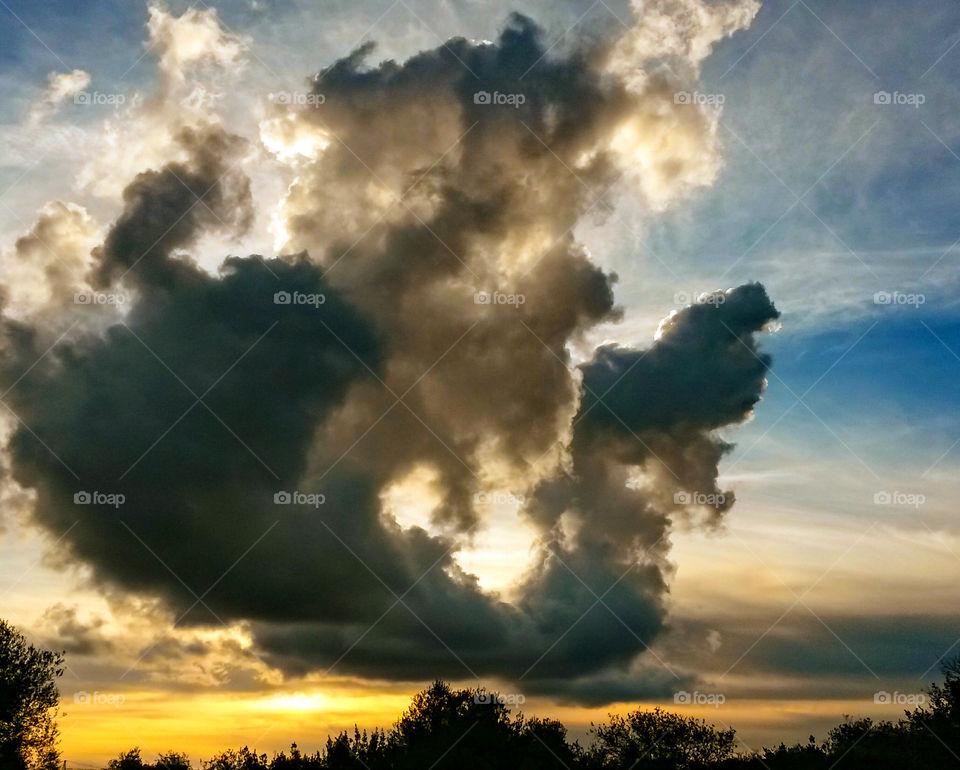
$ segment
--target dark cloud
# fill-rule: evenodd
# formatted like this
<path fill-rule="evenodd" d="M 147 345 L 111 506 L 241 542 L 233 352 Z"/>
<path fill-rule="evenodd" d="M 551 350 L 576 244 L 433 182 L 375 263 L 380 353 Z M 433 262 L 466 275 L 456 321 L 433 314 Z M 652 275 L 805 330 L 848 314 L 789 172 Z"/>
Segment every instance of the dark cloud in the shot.
<path fill-rule="evenodd" d="M 496 676 L 533 691 L 593 703 L 659 692 L 681 676 L 635 665 L 665 626 L 670 516 L 702 504 L 678 502 L 677 493 L 719 493 L 716 465 L 726 447 L 712 431 L 742 421 L 759 398 L 768 363 L 753 336 L 778 315 L 760 285 L 745 286 L 674 315 L 650 351 L 604 347 L 577 372 L 567 348 L 597 322 L 617 319 L 612 283 L 571 234 L 577 223 L 653 143 L 669 156 L 663 120 L 709 141 L 709 117 L 697 109 L 679 110 L 662 76 L 638 91 L 602 67 L 596 46 L 550 57 L 533 22 L 515 15 L 495 45 L 456 40 L 406 61 L 364 69 L 365 48 L 323 71 L 313 87 L 324 103 L 304 110 L 278 110 L 265 131 L 311 137 L 325 148 L 301 162 L 281 216 L 294 257 L 226 259 L 216 277 L 202 270 L 185 254 L 207 231 L 242 232 L 251 217 L 249 182 L 236 166 L 244 144 L 218 128 L 182 134 L 185 160 L 139 175 L 125 191 L 123 212 L 95 253 L 94 283 L 134 293 L 122 322 L 63 341 L 46 357 L 36 327 L 7 320 L 2 376 L 23 424 L 8 442 L 14 479 L 37 491 L 36 520 L 62 534 L 72 555 L 91 566 L 102 585 L 162 597 L 184 624 L 247 623 L 259 654 L 290 674 L 328 668 L 381 679 Z M 487 591 L 456 562 L 457 550 L 484 523 L 473 495 L 503 486 L 532 496 L 523 513 L 540 528 L 533 561 L 510 603 Z M 423 467 L 435 474 L 434 532 L 400 525 L 384 507 L 383 492 Z M 75 493 L 123 494 L 123 504 L 75 504 Z M 280 490 L 323 496 L 323 504 L 276 504 Z M 478 92 L 524 95 L 518 106 L 485 102 Z M 676 162 L 676 185 L 690 185 L 690 172 Z M 673 177 L 649 167 L 661 193 Z M 711 521 L 728 508 L 733 497 L 714 506 Z M 483 303 L 483 290 L 508 299 Z"/>
<path fill-rule="evenodd" d="M 200 130 L 184 128 L 177 138 L 177 143 L 190 157 L 190 163 L 170 163 L 161 170 L 143 172 L 123 191 L 124 211 L 111 229 L 103 246 L 94 253 L 99 261 L 94 284 L 108 287 L 114 279 L 135 267 L 132 278 L 140 286 L 169 287 L 190 280 L 192 266 L 183 260 L 171 260 L 167 257 L 176 249 L 187 249 L 203 231 L 221 229 L 241 233 L 249 226 L 252 216 L 252 204 L 249 181 L 245 174 L 236 168 L 243 142 L 237 137 L 215 128 Z"/>
<path fill-rule="evenodd" d="M 203 591 L 277 518 L 272 505 L 275 490 L 295 487 L 317 426 L 365 368 L 377 366 L 377 345 L 367 326 L 321 281 L 319 269 L 303 258 L 284 260 L 226 259 L 217 278 L 169 252 L 176 246 L 191 242 L 208 221 L 183 215 L 195 201 L 192 192 L 173 179 L 186 171 L 198 190 L 216 189 L 226 160 L 213 161 L 209 154 L 227 141 L 198 143 L 193 164 L 142 175 L 133 184 L 126 208 L 100 251 L 101 266 L 127 265 L 138 296 L 122 324 L 57 347 L 25 376 L 10 395 L 21 419 L 32 428 L 15 433 L 10 442 L 16 481 L 38 490 L 37 518 L 53 530 L 66 530 L 79 514 L 84 521 L 72 531 L 69 546 L 76 556 L 95 565 L 100 577 L 139 590 L 162 594 L 184 609 Z M 17 356 L 6 364 L 12 382 L 23 362 L 41 358 L 31 332 L 11 323 L 8 330 Z M 126 497 L 122 505 L 75 505 L 74 494 L 96 492 Z M 289 575 L 264 569 L 262 590 L 282 595 Z M 277 291 L 324 298 L 317 306 L 275 303 Z M 238 590 L 238 603 L 254 605 L 263 598 Z M 162 561 L 137 548 L 139 540 L 163 554 Z M 177 232 L 173 240 L 156 239 L 156 233 Z M 51 438 L 45 447 L 33 435 Z"/>
<path fill-rule="evenodd" d="M 615 669 L 599 674 L 579 678 L 566 676 L 559 676 L 555 678 L 541 678 L 524 685 L 524 691 L 529 695 L 546 694 L 561 703 L 588 706 L 600 706 L 612 703 L 621 703 L 641 701 L 670 700 L 677 691 L 695 687 L 696 677 L 686 673 L 681 674 L 667 669 L 653 660 L 651 665 L 643 668 L 626 670 Z"/>
<path fill-rule="evenodd" d="M 745 420 L 762 393 L 770 359 L 758 351 L 753 335 L 779 316 L 759 283 L 716 294 L 710 303 L 691 305 L 664 321 L 655 344 L 645 351 L 607 345 L 597 350 L 592 360 L 582 366 L 582 395 L 574 421 L 571 473 L 542 482 L 529 513 L 543 527 L 556 528 L 567 514 L 575 523 L 574 547 L 591 552 L 592 560 L 612 560 L 629 567 L 638 553 L 654 556 L 665 553 L 670 514 L 694 508 L 708 513 L 706 519 L 715 521 L 733 503 L 733 494 L 717 488 L 718 462 L 729 446 L 715 435 L 715 429 Z"/>
<path fill-rule="evenodd" d="M 699 619 L 675 618 L 670 635 L 658 650 L 682 667 L 696 667 L 717 691 L 726 692 L 729 699 L 767 697 L 773 680 L 780 697 L 801 699 L 859 697 L 871 702 L 874 691 L 884 690 L 916 693 L 936 677 L 941 662 L 960 635 L 960 625 L 954 617 L 928 614 L 882 614 L 869 616 L 817 611 L 817 617 L 800 605 L 782 617 L 780 607 L 768 614 L 742 615 L 733 622 L 724 617 Z"/>
<path fill-rule="evenodd" d="M 758 351 L 752 336 L 779 316 L 760 284 L 749 284 L 724 293 L 717 292 L 663 322 L 657 344 L 644 352 L 609 346 L 599 347 L 592 362 L 584 367 L 584 392 L 580 412 L 586 416 L 581 433 L 623 435 L 634 432 L 686 433 L 711 430 L 741 421 L 759 400 L 770 358 Z"/>

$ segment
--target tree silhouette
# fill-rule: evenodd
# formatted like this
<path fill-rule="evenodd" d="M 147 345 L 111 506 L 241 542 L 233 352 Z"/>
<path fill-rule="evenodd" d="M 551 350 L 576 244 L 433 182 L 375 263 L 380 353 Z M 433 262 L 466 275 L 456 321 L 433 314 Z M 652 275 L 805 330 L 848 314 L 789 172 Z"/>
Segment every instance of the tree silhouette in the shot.
<path fill-rule="evenodd" d="M 186 754 L 171 751 L 159 754 L 156 763 L 156 767 L 165 770 L 190 770 L 191 766 L 190 760 Z"/>
<path fill-rule="evenodd" d="M 437 681 L 429 688 L 414 696 L 411 706 L 399 719 L 388 739 L 387 752 L 398 770 L 417 770 L 433 766 L 435 770 L 453 770 L 467 766 L 482 770 L 496 767 L 500 753 L 510 745 L 513 731 L 508 709 L 495 695 L 480 690 L 452 689 L 444 682 Z"/>
<path fill-rule="evenodd" d="M 580 765 L 584 759 L 581 747 L 575 743 L 571 745 L 567 741 L 567 731 L 563 724 L 555 720 L 542 718 L 525 720 L 521 714 L 514 723 L 515 735 L 511 753 L 514 767 L 518 770 L 539 770 L 543 768 L 570 769 Z"/>
<path fill-rule="evenodd" d="M 205 770 L 265 770 L 268 766 L 266 754 L 259 754 L 245 746 L 238 751 L 226 751 L 215 757 L 204 764 Z"/>
<path fill-rule="evenodd" d="M 942 685 L 932 684 L 926 691 L 929 702 L 929 707 L 922 706 L 907 714 L 907 721 L 910 725 L 914 734 L 936 739 L 940 755 L 944 763 L 960 766 L 960 657 L 948 661 L 942 667 L 944 681 Z"/>
<path fill-rule="evenodd" d="M 191 762 L 186 754 L 171 751 L 159 754 L 155 764 L 145 763 L 142 758 L 140 749 L 138 747 L 122 753 L 116 759 L 108 761 L 107 770 L 191 770 Z"/>
<path fill-rule="evenodd" d="M 54 719 L 58 702 L 57 679 L 62 675 L 63 653 L 37 649 L 27 643 L 23 635 L 7 622 L 0 620 L 0 766 L 7 770 L 54 770 L 59 767 L 59 756 L 56 745 L 58 737 L 57 727 Z"/>
<path fill-rule="evenodd" d="M 702 767 L 725 760 L 733 756 L 734 751 L 735 733 L 733 729 L 719 730 L 701 720 L 667 712 L 658 707 L 650 711 L 637 710 L 625 716 L 612 715 L 609 723 L 595 727 L 596 740 L 591 754 L 596 766 L 603 768 L 689 768 Z"/>
<path fill-rule="evenodd" d="M 142 760 L 140 748 L 136 747 L 120 754 L 117 759 L 110 760 L 107 766 L 108 770 L 143 770 L 148 767 Z"/>

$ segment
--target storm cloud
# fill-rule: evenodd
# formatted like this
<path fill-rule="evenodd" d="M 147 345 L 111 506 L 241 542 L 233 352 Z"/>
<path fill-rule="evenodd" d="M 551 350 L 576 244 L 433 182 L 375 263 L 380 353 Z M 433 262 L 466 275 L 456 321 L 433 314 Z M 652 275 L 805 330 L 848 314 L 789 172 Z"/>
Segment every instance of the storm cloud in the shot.
<path fill-rule="evenodd" d="M 102 329 L 82 327 L 49 350 L 48 320 L 5 315 L 0 377 L 18 421 L 7 446 L 14 481 L 36 492 L 35 519 L 57 534 L 104 586 L 160 597 L 184 625 L 244 624 L 263 659 L 291 675 L 332 668 L 376 678 L 500 677 L 532 691 L 588 702 L 660 693 L 682 677 L 643 655 L 665 627 L 670 528 L 678 515 L 716 525 L 734 499 L 717 486 L 717 464 L 728 447 L 714 431 L 746 420 L 760 397 L 768 364 L 755 336 L 779 316 L 760 284 L 741 286 L 673 314 L 649 349 L 605 345 L 578 367 L 569 350 L 593 325 L 618 319 L 613 276 L 600 269 L 573 234 L 578 221 L 608 209 L 616 184 L 636 184 L 654 210 L 714 179 L 719 166 L 714 113 L 673 99 L 683 80 L 651 63 L 673 53 L 690 63 L 752 18 L 752 3 L 730 3 L 677 25 L 672 49 L 644 45 L 643 17 L 630 40 L 552 52 L 532 20 L 513 15 L 496 44 L 456 39 L 407 60 L 367 67 L 368 45 L 321 71 L 301 93 L 275 95 L 259 128 L 262 149 L 297 173 L 276 216 L 285 257 L 227 257 L 213 276 L 189 256 L 203 236 L 244 233 L 255 211 L 249 180 L 240 167 L 248 143 L 212 122 L 176 133 L 177 159 L 138 174 L 123 191 L 123 210 L 85 265 L 89 291 L 124 294 L 124 307 L 104 309 Z M 509 598 L 487 591 L 457 562 L 457 553 L 486 522 L 477 496 L 507 489 L 524 501 L 517 512 L 537 529 L 531 564 Z M 426 468 L 436 497 L 429 529 L 401 524 L 385 507 L 384 492 Z"/>

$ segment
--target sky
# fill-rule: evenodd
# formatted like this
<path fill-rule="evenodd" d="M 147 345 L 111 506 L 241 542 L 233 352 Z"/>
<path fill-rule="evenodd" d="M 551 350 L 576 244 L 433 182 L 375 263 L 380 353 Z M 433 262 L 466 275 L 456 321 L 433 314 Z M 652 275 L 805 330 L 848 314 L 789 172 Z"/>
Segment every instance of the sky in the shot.
<path fill-rule="evenodd" d="M 157 4 L 0 1 L 0 440 L 0 612 L 38 644 L 68 651 L 61 691 L 64 758 L 82 768 L 138 744 L 148 758 L 173 747 L 199 759 L 229 746 L 316 748 L 338 729 L 391 723 L 415 690 L 437 677 L 512 694 L 529 714 L 556 715 L 578 736 L 608 713 L 657 704 L 737 728 L 743 750 L 822 734 L 845 714 L 895 717 L 960 647 L 960 531 L 954 514 L 958 457 L 960 125 L 956 109 L 960 5 L 732 0 L 302 3 L 294 0 Z"/>

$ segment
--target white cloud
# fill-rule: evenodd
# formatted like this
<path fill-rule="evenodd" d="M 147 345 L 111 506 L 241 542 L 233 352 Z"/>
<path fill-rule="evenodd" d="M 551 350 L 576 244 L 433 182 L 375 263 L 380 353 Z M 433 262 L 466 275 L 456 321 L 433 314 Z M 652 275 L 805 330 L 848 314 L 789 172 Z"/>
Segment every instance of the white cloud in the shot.
<path fill-rule="evenodd" d="M 61 103 L 82 91 L 90 84 L 91 77 L 89 73 L 80 69 L 75 69 L 70 72 L 51 72 L 48 76 L 48 85 L 38 100 L 32 104 L 28 112 L 26 121 L 28 125 L 36 125 L 54 113 Z"/>
<path fill-rule="evenodd" d="M 191 8 L 179 16 L 175 16 L 158 6 L 150 6 L 149 11 L 148 31 L 149 35 L 149 48 L 157 53 L 161 72 L 174 83 L 182 82 L 191 70 L 202 64 L 210 64 L 226 69 L 232 69 L 242 65 L 244 54 L 249 44 L 247 40 L 228 31 L 221 24 L 216 9 L 211 8 L 202 10 Z"/>

